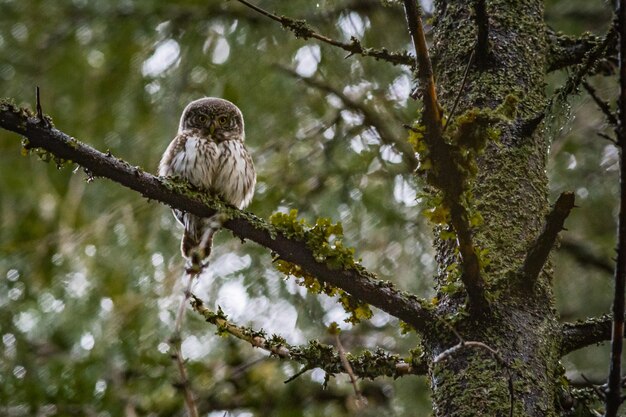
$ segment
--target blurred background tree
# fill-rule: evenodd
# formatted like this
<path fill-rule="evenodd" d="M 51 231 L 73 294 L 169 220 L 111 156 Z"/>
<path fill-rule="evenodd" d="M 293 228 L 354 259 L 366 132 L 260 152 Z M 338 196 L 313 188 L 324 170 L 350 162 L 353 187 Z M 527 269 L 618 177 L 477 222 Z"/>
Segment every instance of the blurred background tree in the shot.
<path fill-rule="evenodd" d="M 0 94 L 33 105 L 35 84 L 41 86 L 44 109 L 64 132 L 152 172 L 175 131 L 184 104 L 201 96 L 221 96 L 238 104 L 246 118 L 247 141 L 260 175 L 251 211 L 262 217 L 297 207 L 304 218 L 330 217 L 343 223 L 347 244 L 356 247 L 364 265 L 404 289 L 425 296 L 431 294 L 434 263 L 430 227 L 420 215 L 420 190 L 411 175 L 404 174 L 400 155 L 384 142 L 385 135 L 406 136 L 401 124 L 414 120 L 417 106 L 408 97 L 413 87 L 410 69 L 358 57 L 345 58 L 345 52 L 313 42 L 299 41 L 274 23 L 232 1 L 180 1 L 0 0 Z M 14 135 L 0 130 L 0 336 L 0 412 L 10 415 L 182 416 L 182 398 L 174 384 L 178 378 L 167 347 L 181 285 L 182 260 L 174 233 L 179 230 L 168 209 L 107 181 L 92 182 L 81 170 L 61 169 L 21 155 Z M 595 134 L 608 128 L 592 100 L 583 93 L 572 98 L 545 124 L 553 144 L 549 171 L 555 195 L 564 190 L 575 190 L 580 209 L 573 212 L 558 260 L 555 283 L 560 312 L 566 321 L 609 311 L 617 193 L 617 149 Z M 274 270 L 267 251 L 251 243 L 242 244 L 225 232 L 219 233 L 210 268 L 193 291 L 211 307 L 220 305 L 233 321 L 283 335 L 293 344 L 316 338 L 331 343 L 325 327 L 334 321 L 341 323 L 343 345 L 351 351 L 378 346 L 405 356 L 416 343 L 415 334 L 401 334 L 397 320 L 377 310 L 372 320 L 352 328 L 342 308 L 327 296 L 313 296 Z M 352 388 L 344 374 L 332 379 L 323 390 L 324 373 L 317 370 L 302 375 L 296 383 L 282 384 L 300 368 L 274 359 L 236 340 L 222 339 L 197 315 L 189 313 L 183 336 L 183 351 L 202 413 L 211 415 L 336 416 L 353 412 Z M 324 33 L 341 40 L 361 39 L 364 45 L 399 50 L 411 49 L 401 7 L 392 1 L 265 1 L 259 3 L 266 9 L 306 20 Z M 413 376 L 395 380 L 382 378 L 361 386 L 370 404 L 367 413 L 401 416 L 427 415 L 430 411 L 427 379 Z M 602 35 L 610 22 L 612 5 L 604 1 L 548 0 L 545 14 L 550 27 L 575 36 L 587 31 Z M 600 380 L 608 369 L 606 348 L 590 347 L 563 358 L 569 377 L 576 382 L 582 374 Z M 598 75 L 591 80 L 601 97 L 612 97 L 616 80 Z M 563 82 L 566 72 L 552 73 L 548 89 Z M 367 110 L 381 119 L 368 119 Z"/>

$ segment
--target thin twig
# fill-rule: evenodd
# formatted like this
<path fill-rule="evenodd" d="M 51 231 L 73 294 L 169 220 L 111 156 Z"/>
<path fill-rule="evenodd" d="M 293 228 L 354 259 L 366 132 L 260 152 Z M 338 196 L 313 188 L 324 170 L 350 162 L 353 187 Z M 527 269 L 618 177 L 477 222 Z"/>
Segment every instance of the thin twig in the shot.
<path fill-rule="evenodd" d="M 40 90 L 39 86 L 36 86 L 36 110 L 37 118 L 41 121 L 43 122 L 43 114 L 40 97 Z"/>
<path fill-rule="evenodd" d="M 467 63 L 463 76 L 461 84 L 449 115 L 445 124 L 443 127 L 442 133 L 446 133 L 445 132 L 448 126 L 452 122 L 459 102 L 466 83 L 468 74 L 469 74 L 469 70 L 473 60 L 475 54 L 476 48 L 473 48 Z"/>
<path fill-rule="evenodd" d="M 190 297 L 192 285 L 197 276 L 197 272 L 184 274 L 188 280 L 186 287 L 177 310 L 174 329 L 173 333 L 169 340 L 170 345 L 173 351 L 172 357 L 176 364 L 181 379 L 180 386 L 183 392 L 184 400 L 187 411 L 189 417 L 199 417 L 193 392 L 191 388 L 191 384 L 186 369 L 184 359 L 182 356 L 182 338 L 181 334 L 185 313 L 185 307 Z"/>
<path fill-rule="evenodd" d="M 506 363 L 496 350 L 482 342 L 474 341 L 463 341 L 462 341 L 441 353 L 434 358 L 433 361 L 435 363 L 441 362 L 462 349 L 466 347 L 478 347 L 486 350 L 490 352 L 494 358 L 496 358 L 500 363 L 505 364 Z"/>
<path fill-rule="evenodd" d="M 609 104 L 597 95 L 596 91 L 587 81 L 583 81 L 582 84 L 585 89 L 589 94 L 605 116 L 606 116 L 607 120 L 611 126 L 615 127 L 619 124 L 617 118 L 611 109 Z"/>
<path fill-rule="evenodd" d="M 269 18 L 281 24 L 283 27 L 292 31 L 297 38 L 307 39 L 312 38 L 333 46 L 343 49 L 349 53 L 348 57 L 356 54 L 371 57 L 391 63 L 395 65 L 407 65 L 411 66 L 413 63 L 413 59 L 408 52 L 402 52 L 398 53 L 390 52 L 383 48 L 379 49 L 365 48 L 357 38 L 352 37 L 350 43 L 343 42 L 330 38 L 319 33 L 314 30 L 303 20 L 297 20 L 284 16 L 280 16 L 270 12 L 245 0 L 237 0 L 244 5 Z"/>
<path fill-rule="evenodd" d="M 337 330 L 334 334 L 335 338 L 335 342 L 337 347 L 338 354 L 341 361 L 342 365 L 349 377 L 355 393 L 356 399 L 357 408 L 360 409 L 364 407 L 367 403 L 367 400 L 363 396 L 360 390 L 359 391 L 357 380 L 352 368 L 346 356 L 346 354 L 339 337 L 339 333 Z"/>
<path fill-rule="evenodd" d="M 535 283 L 547 260 L 550 253 L 556 242 L 559 233 L 563 228 L 564 223 L 570 212 L 574 208 L 575 196 L 573 192 L 564 192 L 559 196 L 550 213 L 546 216 L 546 220 L 542 231 L 530 247 L 521 269 L 524 286 L 529 289 L 533 288 Z"/>
<path fill-rule="evenodd" d="M 616 417 L 622 401 L 621 370 L 622 366 L 621 359 L 623 347 L 626 279 L 626 0 L 619 0 L 617 12 L 617 27 L 619 31 L 619 71 L 620 89 L 618 111 L 619 120 L 615 128 L 618 144 L 621 148 L 620 157 L 620 209 L 618 217 L 617 258 L 614 279 L 614 296 L 612 306 L 613 317 L 609 373 L 607 385 L 605 417 Z"/>

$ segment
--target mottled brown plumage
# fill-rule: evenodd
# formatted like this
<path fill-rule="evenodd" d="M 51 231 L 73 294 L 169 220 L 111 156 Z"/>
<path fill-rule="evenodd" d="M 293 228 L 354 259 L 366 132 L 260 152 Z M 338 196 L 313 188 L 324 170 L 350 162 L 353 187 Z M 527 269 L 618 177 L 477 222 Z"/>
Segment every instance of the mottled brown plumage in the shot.
<path fill-rule="evenodd" d="M 167 148 L 159 164 L 159 175 L 181 177 L 197 188 L 218 195 L 227 202 L 241 209 L 245 208 L 251 201 L 256 183 L 256 174 L 252 160 L 244 144 L 245 135 L 243 117 L 240 110 L 232 103 L 224 99 L 207 97 L 189 103 L 182 114 L 177 135 Z M 174 209 L 174 215 L 185 228 L 181 244 L 181 250 L 184 257 L 190 258 L 193 249 L 197 248 L 202 258 L 206 258 L 210 253 L 213 234 L 219 227 L 218 217 L 203 218 Z"/>

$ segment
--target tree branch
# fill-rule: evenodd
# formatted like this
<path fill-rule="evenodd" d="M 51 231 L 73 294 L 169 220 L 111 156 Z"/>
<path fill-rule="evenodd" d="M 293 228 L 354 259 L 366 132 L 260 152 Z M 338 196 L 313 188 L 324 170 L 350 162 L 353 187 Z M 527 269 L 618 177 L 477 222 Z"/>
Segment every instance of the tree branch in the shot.
<path fill-rule="evenodd" d="M 523 285 L 528 289 L 532 289 L 547 260 L 550 253 L 555 244 L 558 234 L 563 228 L 564 222 L 567 217 L 574 206 L 575 198 L 574 193 L 566 192 L 560 195 L 553 207 L 551 212 L 547 215 L 545 224 L 543 230 L 531 246 L 528 252 L 521 270 L 524 281 Z"/>
<path fill-rule="evenodd" d="M 428 309 L 422 307 L 422 302 L 414 295 L 395 289 L 392 283 L 381 281 L 358 264 L 353 267 L 340 268 L 316 261 L 312 251 L 305 240 L 287 236 L 278 229 L 250 213 L 238 210 L 210 196 L 191 190 L 187 186 L 158 178 L 111 155 L 102 153 L 51 127 L 47 127 L 25 109 L 18 108 L 6 102 L 0 101 L 0 127 L 21 134 L 28 139 L 27 148 L 40 148 L 53 155 L 58 162 L 71 161 L 85 168 L 92 176 L 108 178 L 140 193 L 146 197 L 169 205 L 175 208 L 203 217 L 209 217 L 219 210 L 231 218 L 222 225 L 241 239 L 250 239 L 275 252 L 284 260 L 298 265 L 321 281 L 342 289 L 356 298 L 379 308 L 411 325 L 418 331 L 426 331 L 434 322 L 432 314 Z"/>
<path fill-rule="evenodd" d="M 342 49 L 349 52 L 348 56 L 359 55 L 371 57 L 388 62 L 394 65 L 406 65 L 411 66 L 413 63 L 413 57 L 407 52 L 389 52 L 385 48 L 379 49 L 365 48 L 357 38 L 352 37 L 350 43 L 341 42 L 318 33 L 303 20 L 298 20 L 283 16 L 276 15 L 253 4 L 245 0 L 236 0 L 239 2 L 261 14 L 279 23 L 285 28 L 293 32 L 296 38 L 308 39 L 311 38 L 316 39 L 322 42 Z"/>
<path fill-rule="evenodd" d="M 609 103 L 604 100 L 598 96 L 596 90 L 587 82 L 583 80 L 582 84 L 585 89 L 605 116 L 610 125 L 617 128 L 618 121 L 616 116 L 611 109 Z"/>
<path fill-rule="evenodd" d="M 626 178 L 626 0 L 618 0 L 617 5 L 617 29 L 619 33 L 619 77 L 620 91 L 618 103 L 618 123 L 615 127 L 617 142 L 621 149 L 620 156 L 620 174 L 619 178 L 620 190 L 620 209 L 618 217 L 617 248 L 617 258 L 614 276 L 614 294 L 612 306 L 613 321 L 612 325 L 611 348 L 609 372 L 607 383 L 605 417 L 616 417 L 622 401 L 622 356 L 624 332 L 624 316 L 626 308 Z"/>
<path fill-rule="evenodd" d="M 281 359 L 294 361 L 304 365 L 305 369 L 319 368 L 330 374 L 338 374 L 346 372 L 339 353 L 332 346 L 313 341 L 304 346 L 296 346 L 288 344 L 283 338 L 275 335 L 268 337 L 265 333 L 231 323 L 220 310 L 216 313 L 208 309 L 201 300 L 193 295 L 192 306 L 205 320 L 218 328 L 218 333 L 226 333 L 268 352 L 272 355 Z M 381 350 L 374 352 L 368 351 L 359 355 L 346 355 L 354 374 L 360 378 L 366 378 L 373 379 L 381 376 L 398 377 L 406 375 L 424 375 L 428 371 L 426 363 L 420 362 L 409 363 L 395 355 L 389 354 Z"/>
<path fill-rule="evenodd" d="M 425 132 L 424 139 L 428 147 L 428 153 L 433 165 L 434 181 L 439 189 L 443 192 L 444 202 L 450 210 L 450 222 L 456 233 L 463 272 L 461 278 L 468 295 L 470 309 L 481 311 L 488 308 L 488 303 L 485 296 L 484 281 L 480 274 L 480 265 L 473 242 L 472 234 L 467 212 L 461 201 L 464 190 L 466 179 L 454 162 L 452 147 L 445 142 L 442 137 L 442 126 L 441 111 L 437 98 L 431 61 L 429 55 L 423 28 L 419 6 L 415 0 L 403 0 L 408 28 L 416 51 L 417 71 L 423 98 Z"/>
<path fill-rule="evenodd" d="M 592 34 L 586 33 L 579 37 L 574 37 L 548 30 L 547 35 L 549 49 L 547 67 L 547 72 L 551 72 L 582 63 L 587 53 L 602 44 L 603 38 Z M 617 53 L 615 43 L 605 50 L 602 56 L 599 56 L 597 61 L 595 71 L 600 73 L 613 74 L 616 63 L 615 57 Z"/>
<path fill-rule="evenodd" d="M 597 43 L 593 47 L 586 51 L 580 63 L 575 67 L 563 86 L 556 90 L 548 102 L 544 113 L 547 114 L 556 100 L 565 100 L 566 97 L 576 92 L 581 84 L 587 76 L 591 74 L 597 66 L 600 59 L 606 55 L 608 51 L 612 50 L 615 46 L 617 39 L 617 33 L 616 26 L 612 25 L 601 42 Z"/>
<path fill-rule="evenodd" d="M 591 318 L 586 320 L 573 323 L 565 323 L 561 325 L 562 342 L 561 345 L 561 355 L 563 356 L 569 353 L 586 347 L 594 344 L 598 344 L 607 341 L 611 339 L 611 328 L 612 318 L 609 314 L 596 318 Z"/>
<path fill-rule="evenodd" d="M 286 67 L 278 66 L 282 71 L 293 77 L 301 80 L 308 85 L 323 91 L 334 95 L 340 99 L 346 107 L 362 114 L 364 119 L 364 123 L 374 128 L 378 133 L 382 143 L 392 145 L 401 155 L 409 171 L 412 172 L 417 168 L 418 162 L 414 150 L 405 137 L 400 137 L 392 132 L 385 121 L 374 111 L 370 108 L 362 103 L 352 99 L 341 91 L 328 84 L 321 81 L 314 77 L 303 77 L 294 71 Z"/>
<path fill-rule="evenodd" d="M 563 239 L 560 246 L 560 249 L 565 251 L 584 266 L 591 266 L 606 273 L 612 274 L 614 271 L 614 264 L 604 257 L 598 254 L 585 244 L 571 239 Z"/>
<path fill-rule="evenodd" d="M 473 4 L 474 6 L 474 18 L 477 29 L 477 38 L 475 51 L 476 53 L 476 61 L 479 67 L 483 68 L 489 57 L 489 17 L 486 8 L 485 0 L 474 0 Z"/>

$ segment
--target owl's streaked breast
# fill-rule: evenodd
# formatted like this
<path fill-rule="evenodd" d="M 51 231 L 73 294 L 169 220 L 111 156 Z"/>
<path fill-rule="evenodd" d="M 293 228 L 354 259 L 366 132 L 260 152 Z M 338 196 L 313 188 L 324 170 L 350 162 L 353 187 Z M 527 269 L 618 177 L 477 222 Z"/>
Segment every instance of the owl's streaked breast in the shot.
<path fill-rule="evenodd" d="M 179 176 L 186 179 L 193 185 L 201 189 L 220 194 L 224 200 L 240 208 L 247 206 L 252 198 L 256 181 L 256 176 L 251 158 L 242 142 L 233 140 L 228 140 L 217 143 L 197 135 L 183 132 L 174 139 L 164 155 L 159 167 L 159 176 Z"/>

